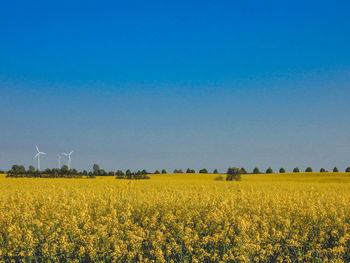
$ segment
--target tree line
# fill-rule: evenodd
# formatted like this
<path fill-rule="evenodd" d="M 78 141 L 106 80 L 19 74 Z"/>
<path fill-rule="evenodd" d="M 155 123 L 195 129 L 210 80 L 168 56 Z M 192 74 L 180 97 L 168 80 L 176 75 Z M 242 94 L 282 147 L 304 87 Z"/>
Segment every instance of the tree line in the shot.
<path fill-rule="evenodd" d="M 32 166 L 32 165 L 26 170 L 24 166 L 15 164 L 11 168 L 7 173 L 7 177 L 37 177 L 41 178 L 45 177 L 50 178 L 78 178 L 84 176 L 88 178 L 94 178 L 97 176 L 114 176 L 118 179 L 149 179 L 149 174 L 168 174 L 167 170 L 163 169 L 161 170 L 157 170 L 152 173 L 147 172 L 147 170 L 140 170 L 132 172 L 129 168 L 124 173 L 122 170 L 112 171 L 108 172 L 100 168 L 99 164 L 94 164 L 91 171 L 84 170 L 82 171 L 78 171 L 75 169 L 68 169 L 67 165 L 65 165 L 60 168 L 54 168 L 52 169 L 48 168 L 42 171 L 39 171 Z M 226 173 L 227 174 L 246 174 L 248 173 L 245 168 L 230 167 Z M 173 173 L 177 174 L 182 173 L 192 174 L 196 173 L 195 169 L 188 168 L 185 173 L 182 169 L 174 169 Z M 255 167 L 252 172 L 252 174 L 262 174 L 259 168 Z M 209 173 L 208 169 L 204 168 L 197 172 L 201 174 L 205 174 Z M 265 170 L 265 174 L 270 174 L 274 173 L 273 169 L 270 167 Z M 310 167 L 305 168 L 305 172 L 313 172 L 313 169 Z M 293 173 L 299 173 L 300 169 L 297 167 L 292 170 Z M 278 173 L 286 173 L 286 170 L 284 168 L 280 168 Z M 339 172 L 338 168 L 334 166 L 332 172 Z M 212 174 L 217 174 L 219 173 L 217 169 L 213 169 Z M 320 172 L 328 172 L 326 169 L 322 168 L 321 167 Z M 346 167 L 345 172 L 350 172 L 350 167 Z M 5 172 L 0 171 L 1 174 Z"/>

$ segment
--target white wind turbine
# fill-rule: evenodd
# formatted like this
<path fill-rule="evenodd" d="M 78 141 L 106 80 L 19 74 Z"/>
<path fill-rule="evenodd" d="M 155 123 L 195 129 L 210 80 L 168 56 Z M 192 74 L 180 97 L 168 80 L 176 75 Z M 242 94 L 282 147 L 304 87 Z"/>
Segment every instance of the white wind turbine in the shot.
<path fill-rule="evenodd" d="M 71 155 L 74 151 L 72 150 L 71 152 L 67 154 L 68 153 L 62 153 L 63 155 L 68 156 L 68 170 L 70 170 Z"/>
<path fill-rule="evenodd" d="M 37 158 L 38 162 L 38 166 L 37 167 L 40 172 L 40 156 L 41 154 L 46 155 L 46 153 L 42 152 L 40 152 L 38 146 L 36 146 L 37 153 L 34 157 L 33 159 Z"/>

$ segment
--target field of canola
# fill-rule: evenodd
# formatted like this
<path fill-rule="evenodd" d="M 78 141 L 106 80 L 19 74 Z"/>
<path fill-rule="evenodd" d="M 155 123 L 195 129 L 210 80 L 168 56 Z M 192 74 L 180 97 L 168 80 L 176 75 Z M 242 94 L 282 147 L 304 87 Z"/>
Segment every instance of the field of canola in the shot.
<path fill-rule="evenodd" d="M 215 175 L 189 174 L 171 175 L 153 175 L 151 180 L 138 181 L 116 180 L 111 178 L 83 179 L 24 179 L 0 178 L 0 262 L 98 262 L 284 262 L 350 262 L 350 175 L 345 173 L 329 174 L 301 174 L 244 175 L 241 182 L 214 181 Z"/>

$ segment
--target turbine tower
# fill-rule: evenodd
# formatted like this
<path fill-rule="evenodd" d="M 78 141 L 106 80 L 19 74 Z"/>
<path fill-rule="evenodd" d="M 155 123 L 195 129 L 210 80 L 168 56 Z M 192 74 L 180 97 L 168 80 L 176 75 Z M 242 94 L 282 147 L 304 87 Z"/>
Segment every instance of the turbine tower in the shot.
<path fill-rule="evenodd" d="M 36 146 L 37 153 L 34 157 L 33 159 L 37 158 L 38 162 L 38 166 L 37 167 L 40 172 L 40 156 L 41 154 L 46 155 L 46 153 L 42 152 L 40 152 L 38 146 Z"/>
<path fill-rule="evenodd" d="M 74 151 L 73 150 L 69 153 L 62 153 L 63 155 L 68 156 L 68 170 L 70 170 L 71 155 Z"/>
<path fill-rule="evenodd" d="M 58 155 L 58 169 L 61 169 L 61 162 L 60 164 L 61 159 L 61 155 L 59 153 Z"/>

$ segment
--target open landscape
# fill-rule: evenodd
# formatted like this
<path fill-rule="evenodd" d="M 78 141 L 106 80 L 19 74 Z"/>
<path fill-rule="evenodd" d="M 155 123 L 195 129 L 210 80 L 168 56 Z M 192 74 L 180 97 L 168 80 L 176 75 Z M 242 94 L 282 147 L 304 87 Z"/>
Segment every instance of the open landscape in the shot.
<path fill-rule="evenodd" d="M 89 262 L 93 261 L 114 262 L 313 262 L 350 262 L 350 173 L 288 173 L 286 174 L 243 174 L 241 181 L 216 181 L 217 174 L 166 174 L 150 175 L 151 180 L 117 180 L 113 177 L 99 177 L 95 179 L 60 179 L 6 178 L 3 174 L 0 180 L 0 261 L 33 262 Z"/>
<path fill-rule="evenodd" d="M 305 263 L 350 263 L 350 0 L 322 1 L 279 1 L 275 0 L 259 1 L 195 0 L 160 1 L 12 0 L 0 2 L 0 263 L 134 263 L 138 262 L 159 263 Z"/>

